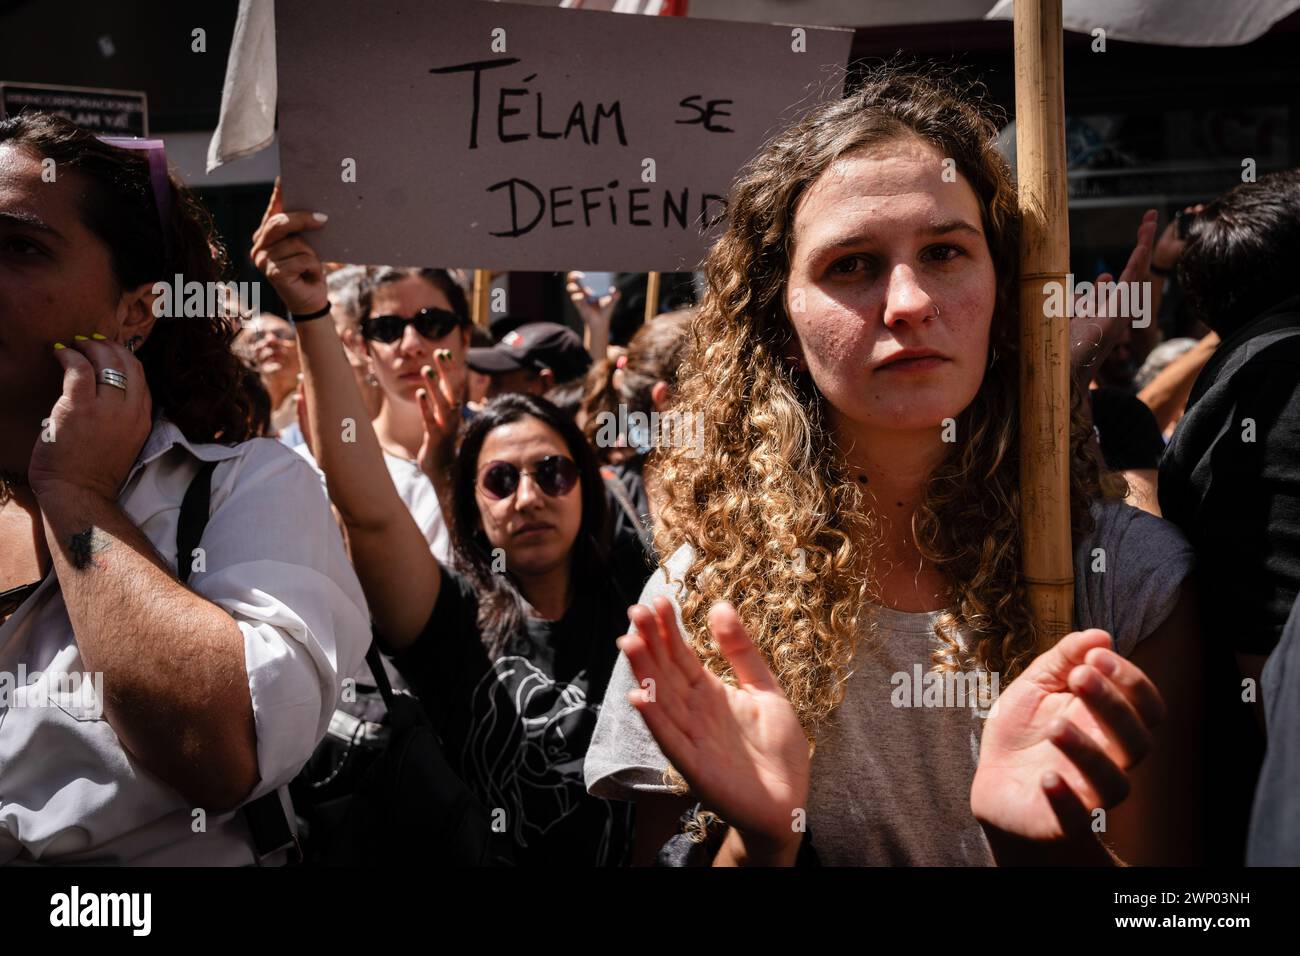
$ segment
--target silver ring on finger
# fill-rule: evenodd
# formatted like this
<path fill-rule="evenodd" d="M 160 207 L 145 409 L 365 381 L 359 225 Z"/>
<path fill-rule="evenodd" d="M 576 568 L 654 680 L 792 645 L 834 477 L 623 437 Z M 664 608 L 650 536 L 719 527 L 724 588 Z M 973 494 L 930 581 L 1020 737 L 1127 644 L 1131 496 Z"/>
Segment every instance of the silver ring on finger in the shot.
<path fill-rule="evenodd" d="M 117 388 L 126 391 L 127 389 L 127 378 L 125 374 L 119 370 L 109 368 L 105 368 L 99 372 L 98 381 L 102 384 Z"/>

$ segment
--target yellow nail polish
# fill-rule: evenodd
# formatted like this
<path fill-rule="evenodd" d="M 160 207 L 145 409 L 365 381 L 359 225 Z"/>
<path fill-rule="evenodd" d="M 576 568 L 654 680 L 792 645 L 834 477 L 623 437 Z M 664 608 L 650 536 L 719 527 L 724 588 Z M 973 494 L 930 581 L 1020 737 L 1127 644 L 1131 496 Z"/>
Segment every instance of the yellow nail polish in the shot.
<path fill-rule="evenodd" d="M 76 341 L 87 341 L 88 339 L 85 335 L 75 334 L 73 339 Z"/>
<path fill-rule="evenodd" d="M 97 332 L 92 334 L 92 338 L 99 341 L 107 341 L 107 337 Z"/>
<path fill-rule="evenodd" d="M 63 343 L 59 342 L 55 342 L 53 346 L 54 350 L 62 350 L 67 348 Z"/>

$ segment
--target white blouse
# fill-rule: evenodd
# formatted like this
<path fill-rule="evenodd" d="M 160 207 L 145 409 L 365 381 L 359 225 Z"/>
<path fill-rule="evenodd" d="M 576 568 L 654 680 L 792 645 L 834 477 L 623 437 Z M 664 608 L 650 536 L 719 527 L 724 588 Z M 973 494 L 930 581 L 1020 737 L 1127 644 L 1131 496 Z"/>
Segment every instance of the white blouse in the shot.
<path fill-rule="evenodd" d="M 191 574 L 189 588 L 228 612 L 243 632 L 245 662 L 255 722 L 260 780 L 249 800 L 283 787 L 303 765 L 325 733 L 346 676 L 358 673 L 371 637 L 367 605 L 316 475 L 299 456 L 272 439 L 254 439 L 235 446 L 189 443 L 175 424 L 158 418 L 117 501 L 171 567 L 176 567 L 176 535 L 181 501 L 201 462 L 219 462 L 212 476 L 211 516 L 201 541 L 206 567 Z M 123 747 L 103 714 L 102 701 L 62 676 L 82 673 L 83 664 L 54 572 L 0 629 L 0 680 L 21 677 L 29 685 L 0 698 L 0 863 L 99 863 L 177 865 L 241 865 L 255 862 L 251 840 L 241 811 L 216 815 L 196 812 L 177 791 L 140 765 Z"/>
<path fill-rule="evenodd" d="M 423 472 L 418 461 L 402 458 L 383 451 L 383 457 L 398 494 L 428 542 L 435 558 L 445 566 L 453 563 L 453 555 L 450 534 L 437 494 L 431 481 Z M 311 464 L 323 486 L 327 486 L 326 478 L 306 444 L 295 445 L 293 450 Z"/>

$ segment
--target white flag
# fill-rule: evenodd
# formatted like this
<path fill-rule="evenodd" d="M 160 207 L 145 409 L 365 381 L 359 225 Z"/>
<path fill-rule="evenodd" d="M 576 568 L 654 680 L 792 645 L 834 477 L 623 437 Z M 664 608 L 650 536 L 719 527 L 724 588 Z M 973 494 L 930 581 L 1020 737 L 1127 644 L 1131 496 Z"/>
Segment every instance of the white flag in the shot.
<path fill-rule="evenodd" d="M 1299 0 L 1146 0 L 1063 0 L 1063 26 L 1068 30 L 1088 34 L 1098 28 L 1104 29 L 1107 39 L 1178 46 L 1232 46 L 1250 43 L 1266 33 L 1278 21 L 1300 8 Z M 985 19 L 1012 19 L 1014 0 L 1000 0 Z"/>
<path fill-rule="evenodd" d="M 240 0 L 223 89 L 219 121 L 209 146 L 206 168 L 209 173 L 223 164 L 256 152 L 270 145 L 274 136 L 277 94 L 274 0 Z"/>

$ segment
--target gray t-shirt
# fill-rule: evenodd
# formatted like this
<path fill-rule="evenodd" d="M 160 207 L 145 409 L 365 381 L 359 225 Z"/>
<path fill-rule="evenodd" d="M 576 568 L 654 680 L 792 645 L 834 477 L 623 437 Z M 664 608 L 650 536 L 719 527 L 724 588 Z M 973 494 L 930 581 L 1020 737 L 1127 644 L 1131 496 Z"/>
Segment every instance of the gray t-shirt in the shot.
<path fill-rule="evenodd" d="M 969 809 L 969 794 L 978 759 L 980 736 L 988 705 L 987 691 L 999 691 L 987 673 L 941 684 L 930 672 L 932 650 L 940 644 L 932 628 L 941 611 L 913 613 L 873 607 L 847 679 L 843 701 L 816 740 L 807 821 L 813 845 L 822 863 L 829 865 L 991 865 L 993 861 L 986 839 Z M 1179 585 L 1191 570 L 1194 552 L 1172 524 L 1114 500 L 1095 504 L 1096 530 L 1075 552 L 1075 613 L 1079 626 L 1107 629 L 1125 657 L 1166 619 L 1176 603 Z M 668 763 L 626 694 L 637 686 L 625 656 L 619 655 L 585 761 L 585 782 L 591 794 L 630 801 L 640 793 L 668 793 L 662 777 Z M 677 593 L 692 556 L 684 546 L 649 580 L 640 600 L 644 605 L 660 594 L 673 602 L 683 631 Z"/>

